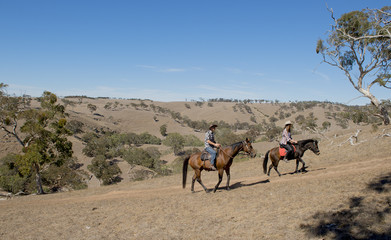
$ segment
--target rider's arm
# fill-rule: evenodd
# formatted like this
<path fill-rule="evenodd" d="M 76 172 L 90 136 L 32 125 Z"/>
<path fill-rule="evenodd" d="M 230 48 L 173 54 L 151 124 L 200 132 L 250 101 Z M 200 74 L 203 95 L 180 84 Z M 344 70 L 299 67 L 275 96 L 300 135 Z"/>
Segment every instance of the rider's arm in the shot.
<path fill-rule="evenodd" d="M 220 147 L 220 144 L 216 143 L 211 142 L 213 141 L 207 140 L 207 143 L 211 145 L 216 147 Z"/>

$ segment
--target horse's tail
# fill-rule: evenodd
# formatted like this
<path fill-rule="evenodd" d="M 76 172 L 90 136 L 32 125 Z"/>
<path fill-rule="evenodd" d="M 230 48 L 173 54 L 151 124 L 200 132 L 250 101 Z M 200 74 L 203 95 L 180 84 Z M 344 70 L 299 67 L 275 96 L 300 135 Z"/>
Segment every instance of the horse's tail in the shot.
<path fill-rule="evenodd" d="M 267 172 L 267 164 L 269 156 L 270 149 L 265 155 L 263 163 L 263 168 L 265 175 Z"/>
<path fill-rule="evenodd" d="M 185 188 L 187 179 L 187 175 L 188 165 L 190 157 L 190 155 L 186 157 L 183 163 L 183 188 Z"/>

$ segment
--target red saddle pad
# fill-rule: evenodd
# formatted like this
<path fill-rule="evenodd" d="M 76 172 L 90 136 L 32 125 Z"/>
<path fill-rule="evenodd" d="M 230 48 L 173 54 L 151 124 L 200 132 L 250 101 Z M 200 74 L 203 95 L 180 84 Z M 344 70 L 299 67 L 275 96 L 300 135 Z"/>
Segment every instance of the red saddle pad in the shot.
<path fill-rule="evenodd" d="M 279 147 L 279 153 L 281 157 L 284 157 L 286 154 L 287 150 L 285 148 Z M 294 145 L 293 148 L 294 152 L 296 152 L 296 149 Z"/>

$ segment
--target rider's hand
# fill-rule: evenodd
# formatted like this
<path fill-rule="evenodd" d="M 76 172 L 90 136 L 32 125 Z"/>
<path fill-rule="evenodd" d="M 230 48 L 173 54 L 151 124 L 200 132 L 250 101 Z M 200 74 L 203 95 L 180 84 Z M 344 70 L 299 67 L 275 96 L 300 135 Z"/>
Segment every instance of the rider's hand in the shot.
<path fill-rule="evenodd" d="M 220 148 L 222 146 L 219 144 L 215 144 L 215 147 Z"/>

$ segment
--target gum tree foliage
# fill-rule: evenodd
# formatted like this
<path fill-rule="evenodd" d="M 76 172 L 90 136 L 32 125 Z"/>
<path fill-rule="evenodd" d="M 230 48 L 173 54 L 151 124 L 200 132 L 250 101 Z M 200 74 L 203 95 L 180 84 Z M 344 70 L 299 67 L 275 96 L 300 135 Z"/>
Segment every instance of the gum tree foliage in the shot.
<path fill-rule="evenodd" d="M 391 88 L 390 76 L 391 50 L 391 7 L 387 6 L 380 9 L 366 9 L 359 11 L 354 11 L 344 14 L 338 19 L 334 18 L 333 12 L 330 8 L 331 16 L 334 22 L 326 40 L 319 39 L 317 45 L 316 52 L 322 54 L 324 62 L 342 70 L 353 87 L 365 97 L 369 99 L 378 110 L 377 116 L 380 117 L 385 125 L 390 124 L 390 118 L 387 110 L 381 102 L 372 94 L 372 87 L 376 85 L 387 88 Z"/>
<path fill-rule="evenodd" d="M 161 154 L 156 147 L 149 147 L 145 149 L 139 148 L 134 148 L 131 148 L 124 153 L 124 160 L 133 165 L 139 165 L 152 169 L 157 169 L 161 166 L 160 159 Z"/>
<path fill-rule="evenodd" d="M 82 138 L 86 145 L 82 151 L 86 156 L 93 157 L 100 155 L 104 155 L 108 159 L 121 156 L 123 153 L 126 145 L 138 145 L 147 144 L 160 145 L 161 141 L 159 138 L 148 133 L 143 133 L 139 134 L 133 133 L 127 133 L 121 134 L 113 132 L 108 132 L 102 135 L 93 132 L 89 132 L 84 134 Z"/>
<path fill-rule="evenodd" d="M 16 164 L 17 158 L 18 160 L 19 155 L 15 154 L 8 154 L 8 155 L 0 159 L 0 186 L 3 190 L 14 193 L 14 194 L 20 191 L 24 191 L 25 189 L 26 182 L 28 181 L 28 177 L 21 175 Z"/>
<path fill-rule="evenodd" d="M 167 126 L 168 125 L 164 124 L 160 126 L 160 132 L 162 136 L 166 136 L 167 134 Z"/>
<path fill-rule="evenodd" d="M 40 108 L 30 108 L 29 104 L 31 100 L 28 96 L 16 97 L 10 96 L 6 93 L 5 89 L 7 85 L 0 83 L 0 128 L 7 134 L 15 137 L 22 147 L 24 154 L 19 156 L 16 161 L 16 165 L 23 176 L 35 174 L 35 178 L 38 194 L 43 194 L 42 179 L 41 175 L 43 170 L 53 164 L 60 166 L 68 159 L 72 157 L 72 143 L 66 137 L 72 133 L 65 127 L 67 122 L 64 113 L 65 107 L 57 103 L 57 96 L 49 92 L 45 91 L 42 96 L 38 100 L 41 104 Z M 22 126 L 17 125 L 22 122 Z"/>
<path fill-rule="evenodd" d="M 89 103 L 87 106 L 88 110 L 92 113 L 91 114 L 97 110 L 97 106 L 93 104 Z"/>
<path fill-rule="evenodd" d="M 92 160 L 90 165 L 87 166 L 88 170 L 94 174 L 100 181 L 103 185 L 109 185 L 120 181 L 119 175 L 122 173 L 120 169 L 117 164 L 112 161 L 107 161 L 103 155 L 98 155 Z"/>
<path fill-rule="evenodd" d="M 184 148 L 185 140 L 183 136 L 178 133 L 169 133 L 166 138 L 167 139 L 163 140 L 163 144 L 172 148 L 174 152 L 175 155 L 178 155 Z"/>

